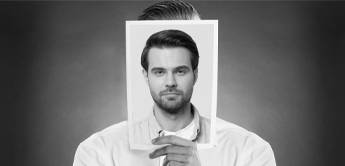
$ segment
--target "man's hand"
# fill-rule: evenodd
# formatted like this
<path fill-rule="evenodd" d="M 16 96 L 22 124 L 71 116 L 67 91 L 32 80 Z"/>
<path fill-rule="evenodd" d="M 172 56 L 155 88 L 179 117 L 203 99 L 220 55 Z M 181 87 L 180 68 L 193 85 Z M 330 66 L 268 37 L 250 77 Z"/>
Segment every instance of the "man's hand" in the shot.
<path fill-rule="evenodd" d="M 166 155 L 165 161 L 163 165 L 166 166 L 201 166 L 198 155 L 197 150 L 196 143 L 176 136 L 171 135 L 169 136 L 164 136 L 153 139 L 152 142 L 155 146 L 156 145 L 170 144 L 161 148 L 157 149 L 151 153 L 149 157 L 152 159 L 155 158 Z"/>

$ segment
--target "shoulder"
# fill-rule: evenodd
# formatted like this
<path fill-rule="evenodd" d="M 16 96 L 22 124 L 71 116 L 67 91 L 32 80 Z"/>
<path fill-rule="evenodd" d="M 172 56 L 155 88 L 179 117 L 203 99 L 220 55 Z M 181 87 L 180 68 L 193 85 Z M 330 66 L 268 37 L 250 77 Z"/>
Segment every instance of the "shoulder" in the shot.
<path fill-rule="evenodd" d="M 243 141 L 249 138 L 256 139 L 258 142 L 263 143 L 268 143 L 260 137 L 254 133 L 242 127 L 230 122 L 224 120 L 219 118 L 217 118 L 216 121 L 216 131 L 218 138 L 222 138 L 222 137 L 226 138 L 230 138 L 235 141 Z"/>
<path fill-rule="evenodd" d="M 99 149 L 103 149 L 108 148 L 120 143 L 124 143 L 128 142 L 128 138 L 127 121 L 122 121 L 122 122 L 115 124 L 112 125 L 104 129 L 93 134 L 80 143 L 78 148 L 86 148 Z"/>
<path fill-rule="evenodd" d="M 126 148 L 128 144 L 127 138 L 128 140 L 127 127 L 127 121 L 121 122 L 108 127 L 100 131 L 93 134 L 86 139 L 80 143 L 76 151 L 74 158 L 73 166 L 96 165 L 107 165 L 107 163 L 111 163 L 111 156 L 112 152 L 123 149 L 127 149 Z"/>
<path fill-rule="evenodd" d="M 255 165 L 259 163 L 268 163 L 268 165 L 273 166 L 275 165 L 275 160 L 273 151 L 269 143 L 256 134 L 230 122 L 217 118 L 216 127 L 217 143 L 222 146 L 235 147 L 241 154 L 241 158 L 244 163 L 250 163 Z"/>

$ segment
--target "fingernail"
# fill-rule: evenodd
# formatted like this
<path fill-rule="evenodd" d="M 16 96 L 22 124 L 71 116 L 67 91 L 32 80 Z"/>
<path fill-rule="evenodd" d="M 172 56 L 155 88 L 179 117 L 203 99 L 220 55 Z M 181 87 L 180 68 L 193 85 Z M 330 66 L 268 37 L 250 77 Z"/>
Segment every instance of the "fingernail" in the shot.
<path fill-rule="evenodd" d="M 155 143 L 157 139 L 155 138 L 156 139 L 152 139 L 151 142 L 154 143 Z"/>

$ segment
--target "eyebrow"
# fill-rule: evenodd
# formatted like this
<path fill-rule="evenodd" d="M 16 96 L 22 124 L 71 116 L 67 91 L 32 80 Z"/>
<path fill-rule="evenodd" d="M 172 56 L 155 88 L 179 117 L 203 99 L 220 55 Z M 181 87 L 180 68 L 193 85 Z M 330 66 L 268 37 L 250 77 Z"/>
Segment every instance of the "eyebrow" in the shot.
<path fill-rule="evenodd" d="M 183 66 L 179 66 L 174 69 L 175 71 L 178 70 L 182 70 L 180 69 L 185 70 L 189 70 L 190 68 L 188 66 L 184 65 Z"/>
<path fill-rule="evenodd" d="M 167 70 L 165 68 L 161 67 L 155 67 L 151 69 L 151 71 L 162 70 Z"/>
<path fill-rule="evenodd" d="M 186 69 L 189 70 L 190 69 L 187 65 L 184 65 L 176 67 L 173 69 L 174 71 L 183 69 L 186 70 Z M 166 70 L 166 68 L 160 67 L 154 67 L 150 70 L 152 71 L 161 70 Z"/>

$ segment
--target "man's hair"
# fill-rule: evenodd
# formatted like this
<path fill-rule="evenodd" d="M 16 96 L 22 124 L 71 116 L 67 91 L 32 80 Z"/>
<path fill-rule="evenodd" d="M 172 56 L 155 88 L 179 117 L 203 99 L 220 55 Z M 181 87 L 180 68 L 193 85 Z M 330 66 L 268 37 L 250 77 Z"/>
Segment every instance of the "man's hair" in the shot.
<path fill-rule="evenodd" d="M 138 20 L 191 20 L 195 18 L 200 18 L 200 16 L 196 9 L 190 4 L 186 2 L 180 1 L 182 0 L 167 0 L 169 1 L 164 1 L 156 3 L 149 7 L 144 10 L 142 14 L 138 17 Z"/>
<path fill-rule="evenodd" d="M 147 71 L 148 71 L 148 54 L 149 50 L 153 47 L 160 48 L 164 48 L 181 47 L 185 48 L 190 51 L 190 58 L 193 71 L 198 68 L 199 56 L 198 50 L 196 44 L 192 38 L 186 33 L 182 31 L 178 30 L 162 30 L 164 31 L 157 32 L 150 36 L 146 43 L 146 45 L 143 50 L 141 57 L 141 64 L 143 68 Z"/>

